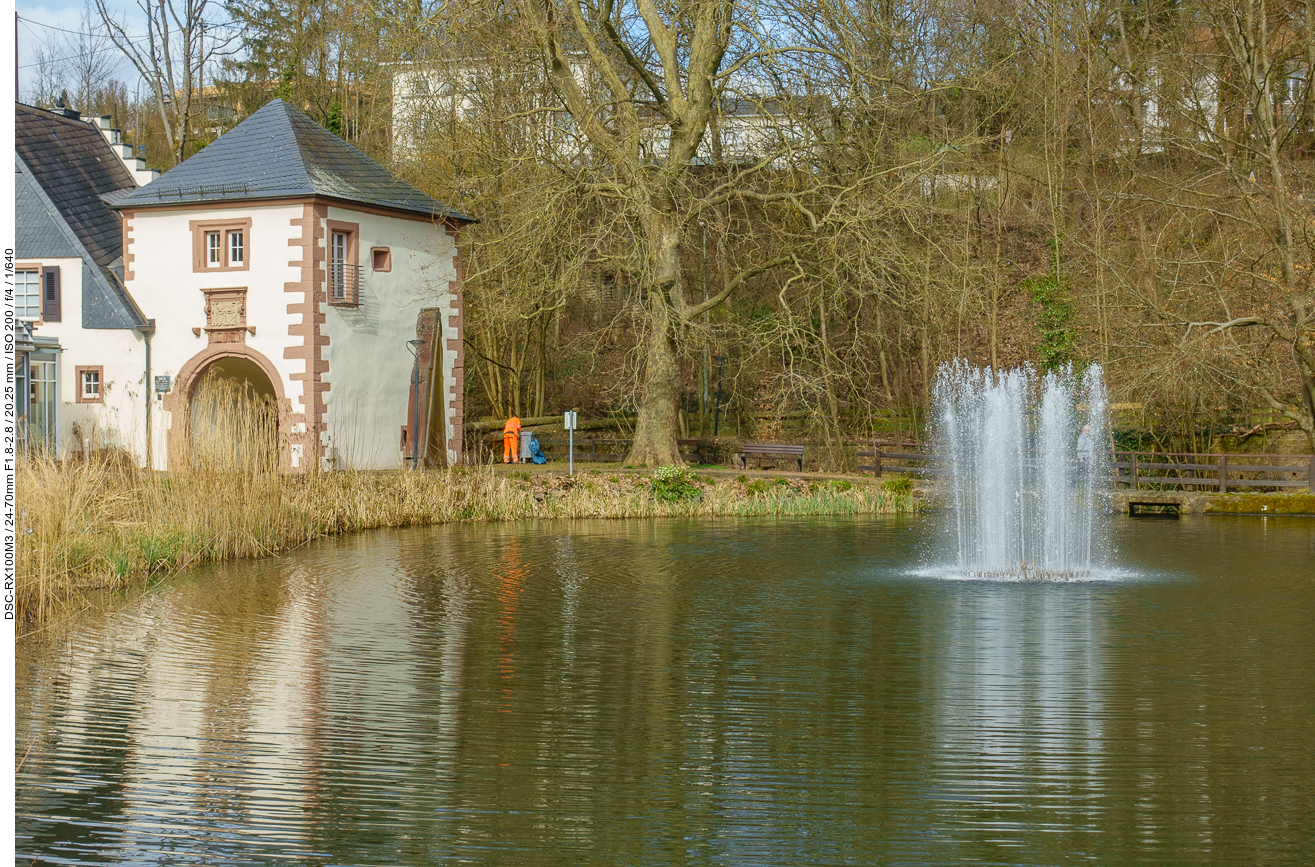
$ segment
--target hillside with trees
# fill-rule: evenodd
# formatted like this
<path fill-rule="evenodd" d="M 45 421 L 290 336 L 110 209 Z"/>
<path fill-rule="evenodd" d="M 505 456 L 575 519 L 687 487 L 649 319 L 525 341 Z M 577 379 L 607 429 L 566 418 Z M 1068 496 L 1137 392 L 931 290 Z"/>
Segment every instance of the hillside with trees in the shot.
<path fill-rule="evenodd" d="M 838 444 L 923 415 L 937 364 L 956 356 L 994 367 L 1104 364 L 1115 404 L 1138 408 L 1120 421 L 1170 444 L 1201 450 L 1223 433 L 1315 442 L 1315 296 L 1310 279 L 1315 206 L 1309 193 L 1315 109 L 1315 9 L 1307 3 L 1207 0 L 1096 3 L 653 0 L 457 0 L 443 5 L 235 0 L 227 7 L 161 0 L 159 44 L 180 47 L 133 63 L 186 72 L 131 106 L 126 85 L 78 96 L 96 113 L 112 101 L 155 165 L 165 169 L 278 94 L 428 192 L 482 221 L 464 234 L 469 416 L 546 415 L 571 406 L 590 416 L 636 415 L 635 464 L 674 463 L 676 436 L 710 432 L 715 410 L 723 431 L 769 436 L 784 424 L 812 442 Z M 210 23 L 206 40 L 178 34 L 179 9 Z M 58 70 L 52 66 L 35 101 L 50 100 Z"/>

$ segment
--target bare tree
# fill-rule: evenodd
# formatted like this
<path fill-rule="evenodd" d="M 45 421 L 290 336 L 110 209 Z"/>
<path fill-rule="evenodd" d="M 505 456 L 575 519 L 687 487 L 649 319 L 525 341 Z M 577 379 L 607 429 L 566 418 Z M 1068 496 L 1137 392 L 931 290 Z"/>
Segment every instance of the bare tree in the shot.
<path fill-rule="evenodd" d="M 1158 335 L 1166 360 L 1178 354 L 1190 360 L 1195 375 L 1235 402 L 1259 400 L 1273 412 L 1294 422 L 1315 448 L 1315 287 L 1310 276 L 1315 265 L 1314 207 L 1301 192 L 1313 178 L 1303 152 L 1312 138 L 1310 56 L 1315 47 L 1313 22 L 1285 7 L 1258 0 L 1202 0 L 1183 7 L 1176 37 L 1141 62 L 1142 77 L 1159 85 L 1142 127 L 1128 147 L 1126 161 L 1136 182 L 1123 196 L 1144 240 L 1142 254 L 1125 259 L 1125 292 L 1146 315 L 1147 334 Z"/>
<path fill-rule="evenodd" d="M 676 444 L 682 383 L 678 346 L 686 331 L 704 312 L 717 307 L 753 277 L 793 261 L 789 253 L 758 261 L 730 277 L 716 294 L 705 300 L 692 300 L 686 286 L 681 259 L 691 218 L 719 204 L 750 198 L 761 202 L 800 201 L 796 192 L 773 192 L 754 187 L 755 176 L 772 166 L 780 154 L 765 154 L 757 167 L 738 173 L 707 191 L 698 191 L 690 183 L 691 170 L 717 108 L 732 89 L 736 74 L 750 69 L 756 60 L 776 52 L 748 4 L 732 0 L 684 0 L 659 5 L 648 0 L 617 3 L 611 0 L 522 0 L 519 19 L 529 30 L 561 102 L 591 147 L 591 190 L 621 206 L 636 221 L 644 311 L 643 385 L 638 398 L 638 418 L 628 463 L 651 466 L 681 463 Z M 742 39 L 735 62 L 727 61 L 735 39 Z"/>
<path fill-rule="evenodd" d="M 29 104 L 51 106 L 66 93 L 68 85 L 68 69 L 64 57 L 64 49 L 58 40 L 44 39 L 36 45 L 31 64 L 33 70 L 28 88 L 24 97 Z"/>
<path fill-rule="evenodd" d="M 72 90 L 73 105 L 83 111 L 90 113 L 95 112 L 99 106 L 102 94 L 121 64 L 121 60 L 113 44 L 109 39 L 104 23 L 89 2 L 84 8 L 79 21 L 76 34 L 66 34 L 65 49 L 68 56 L 67 67 Z"/>
<path fill-rule="evenodd" d="M 681 0 L 653 6 L 639 0 L 524 0 L 512 11 L 468 0 L 443 6 L 443 22 L 406 26 L 430 40 L 410 54 L 418 68 L 452 57 L 448 73 L 426 83 L 435 102 L 470 100 L 475 109 L 430 127 L 413 157 L 417 180 L 488 220 L 470 231 L 468 338 L 489 405 L 496 411 L 538 411 L 545 387 L 565 388 L 551 356 L 585 333 L 581 312 L 600 275 L 633 289 L 623 313 L 589 332 L 600 376 L 641 410 L 632 463 L 673 463 L 681 406 L 709 352 L 723 356 L 737 412 L 809 418 L 812 432 L 835 444 L 863 430 L 878 409 L 921 405 L 938 361 L 957 354 L 996 366 L 1104 362 L 1119 400 L 1153 403 L 1184 421 L 1262 405 L 1306 428 L 1310 425 L 1311 258 L 1306 155 L 1315 141 L 1309 68 L 1315 52 L 1303 17 L 1253 3 L 964 4 L 958 0 L 903 0 L 872 5 L 839 0 Z M 494 55 L 474 87 L 461 84 L 463 71 Z M 767 133 L 750 148 L 740 141 L 746 122 Z M 575 138 L 574 149 L 548 144 L 553 129 Z M 482 26 L 503 40 L 470 38 Z"/>
<path fill-rule="evenodd" d="M 232 52 L 237 37 L 219 18 L 221 8 L 205 0 L 138 0 L 146 28 L 145 38 L 134 38 L 126 21 L 116 18 L 106 0 L 94 0 L 96 9 L 112 41 L 147 83 L 163 128 L 173 164 L 181 163 L 188 155 L 188 145 L 200 107 L 205 74 L 214 61 Z"/>

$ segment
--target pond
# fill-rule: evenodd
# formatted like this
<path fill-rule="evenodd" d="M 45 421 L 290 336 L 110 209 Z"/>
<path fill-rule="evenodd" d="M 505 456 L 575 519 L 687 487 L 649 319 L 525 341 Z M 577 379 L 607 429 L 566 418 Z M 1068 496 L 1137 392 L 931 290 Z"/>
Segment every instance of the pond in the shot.
<path fill-rule="evenodd" d="M 39 647 L 20 648 L 17 669 L 18 863 L 795 865 L 802 864 L 1290 864 L 1310 857 L 1315 830 L 1315 520 L 1247 518 L 1116 521 L 1109 534 L 1121 570 L 1098 581 L 1015 583 L 927 578 L 935 559 L 935 516 L 860 519 L 562 522 L 458 526 L 361 534 L 274 559 L 200 569 L 107 615 L 85 616 Z"/>

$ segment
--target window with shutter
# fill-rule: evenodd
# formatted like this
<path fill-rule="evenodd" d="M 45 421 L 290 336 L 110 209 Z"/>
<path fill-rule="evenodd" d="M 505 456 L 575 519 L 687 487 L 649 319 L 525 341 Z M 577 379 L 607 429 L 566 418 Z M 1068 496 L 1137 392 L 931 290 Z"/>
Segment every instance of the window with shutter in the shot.
<path fill-rule="evenodd" d="M 15 315 L 19 318 L 25 320 L 35 320 L 39 318 L 41 310 L 43 294 L 41 284 L 40 272 L 37 268 L 17 270 L 15 277 Z"/>
<path fill-rule="evenodd" d="M 42 269 L 43 292 L 42 301 L 42 319 L 47 322 L 61 322 L 61 301 L 60 268 L 47 266 Z"/>

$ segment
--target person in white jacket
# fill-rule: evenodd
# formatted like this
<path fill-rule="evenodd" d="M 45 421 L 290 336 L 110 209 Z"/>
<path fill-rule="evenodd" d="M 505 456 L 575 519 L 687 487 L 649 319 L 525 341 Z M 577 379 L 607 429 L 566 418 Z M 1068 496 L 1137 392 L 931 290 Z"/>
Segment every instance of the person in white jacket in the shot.
<path fill-rule="evenodd" d="M 1082 431 L 1077 440 L 1076 449 L 1077 456 L 1080 462 L 1084 464 L 1090 464 L 1093 452 L 1093 443 L 1091 438 L 1089 425 L 1084 425 Z"/>

